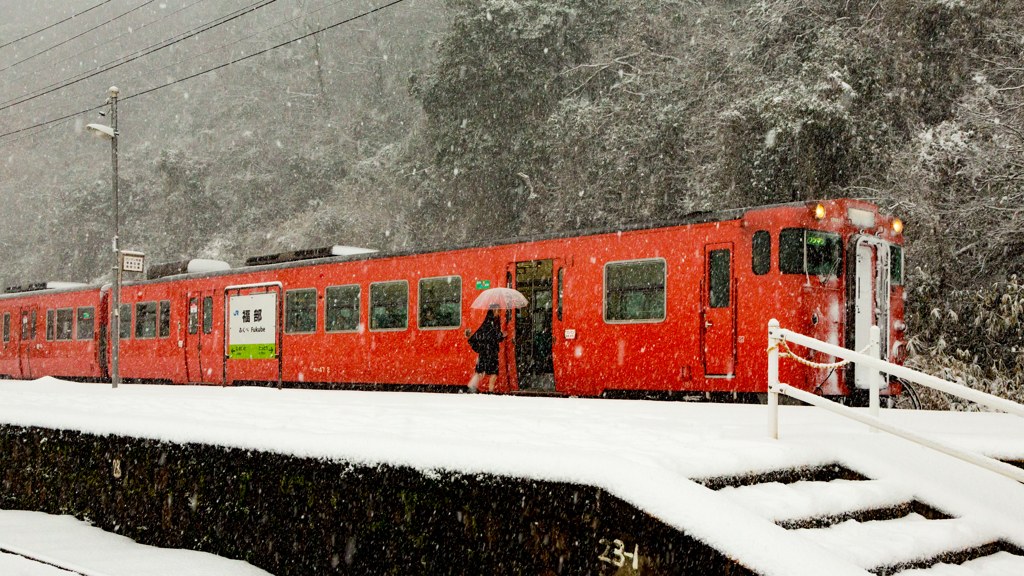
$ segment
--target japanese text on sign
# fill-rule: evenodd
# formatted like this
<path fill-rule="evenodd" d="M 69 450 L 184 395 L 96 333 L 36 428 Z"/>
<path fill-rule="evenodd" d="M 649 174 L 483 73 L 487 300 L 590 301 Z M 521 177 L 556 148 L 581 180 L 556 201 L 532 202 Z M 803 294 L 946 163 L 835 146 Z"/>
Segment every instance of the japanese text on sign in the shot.
<path fill-rule="evenodd" d="M 275 358 L 277 353 L 277 331 L 276 326 L 277 292 L 268 292 L 259 294 L 231 296 L 229 307 L 229 359 L 237 360 L 248 359 L 268 359 Z"/>

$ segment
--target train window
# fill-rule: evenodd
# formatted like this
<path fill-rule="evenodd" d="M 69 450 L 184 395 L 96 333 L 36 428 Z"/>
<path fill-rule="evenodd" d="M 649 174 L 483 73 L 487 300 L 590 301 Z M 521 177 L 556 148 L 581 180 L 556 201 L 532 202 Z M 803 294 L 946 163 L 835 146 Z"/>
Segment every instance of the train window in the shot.
<path fill-rule="evenodd" d="M 408 281 L 397 281 L 370 283 L 370 330 L 405 330 L 408 326 Z"/>
<path fill-rule="evenodd" d="M 709 285 L 709 304 L 711 308 L 729 308 L 730 300 L 730 250 L 726 249 L 712 250 L 709 255 L 710 264 Z"/>
<path fill-rule="evenodd" d="M 46 311 L 46 340 L 50 342 L 54 341 L 55 327 L 55 317 L 53 308 Z"/>
<path fill-rule="evenodd" d="M 560 322 L 563 318 L 563 298 L 564 276 L 564 268 L 559 268 L 557 275 L 557 317 Z"/>
<path fill-rule="evenodd" d="M 658 259 L 607 263 L 605 267 L 604 282 L 604 318 L 606 322 L 613 323 L 661 321 L 666 318 L 666 260 Z"/>
<path fill-rule="evenodd" d="M 435 278 L 424 278 L 419 281 L 419 329 L 434 329 L 457 328 L 461 326 L 461 276 L 447 276 Z"/>
<path fill-rule="evenodd" d="M 55 336 L 57 341 L 68 341 L 72 340 L 73 336 L 74 312 L 74 308 L 56 309 L 56 334 Z"/>
<path fill-rule="evenodd" d="M 203 333 L 208 334 L 212 333 L 213 325 L 213 299 L 210 295 L 203 298 Z"/>
<path fill-rule="evenodd" d="M 771 268 L 771 237 L 769 232 L 764 230 L 755 231 L 752 240 L 752 270 L 755 275 L 763 275 L 768 273 Z"/>
<path fill-rule="evenodd" d="M 21 322 L 22 328 L 21 338 L 24 342 L 29 339 L 29 326 L 28 311 L 24 309 L 21 313 Z"/>
<path fill-rule="evenodd" d="M 157 332 L 158 314 L 157 302 L 142 302 L 135 305 L 135 338 L 147 339 L 156 337 Z"/>
<path fill-rule="evenodd" d="M 814 230 L 806 230 L 806 265 L 808 274 L 812 275 L 827 276 L 833 275 L 837 277 L 841 276 L 842 262 L 842 242 L 839 234 Z"/>
<path fill-rule="evenodd" d="M 168 338 L 170 335 L 170 311 L 171 305 L 169 300 L 163 300 L 159 302 L 159 338 Z"/>
<path fill-rule="evenodd" d="M 95 308 L 90 306 L 88 307 L 81 307 L 77 308 L 77 329 L 76 340 L 93 340 L 95 333 Z"/>
<path fill-rule="evenodd" d="M 804 274 L 804 234 L 805 230 L 801 228 L 785 228 L 780 232 L 779 239 L 779 269 L 782 273 L 791 274 Z"/>
<path fill-rule="evenodd" d="M 10 342 L 10 326 L 11 320 L 10 313 L 3 313 L 3 342 Z"/>
<path fill-rule="evenodd" d="M 360 294 L 361 290 L 359 285 L 331 286 L 326 289 L 325 308 L 325 332 L 352 332 L 357 331 L 360 317 Z"/>
<path fill-rule="evenodd" d="M 286 319 L 285 330 L 286 334 L 307 333 L 316 333 L 317 292 L 315 288 L 307 289 L 289 290 L 285 292 L 285 311 Z"/>
<path fill-rule="evenodd" d="M 903 252 L 901 246 L 890 244 L 890 277 L 891 285 L 896 286 L 903 286 Z"/>
<path fill-rule="evenodd" d="M 189 298 L 188 332 L 189 334 L 194 335 L 198 333 L 198 298 Z"/>
<path fill-rule="evenodd" d="M 32 310 L 30 314 L 30 339 L 35 341 L 37 333 L 37 329 L 38 315 L 36 310 Z"/>
<path fill-rule="evenodd" d="M 131 304 L 120 304 L 119 325 L 119 339 L 130 339 L 132 332 L 132 309 Z"/>
<path fill-rule="evenodd" d="M 779 244 L 779 270 L 787 274 L 802 274 L 824 276 L 832 275 L 839 277 L 842 273 L 842 241 L 840 235 L 835 233 L 797 228 L 787 228 L 780 231 Z"/>

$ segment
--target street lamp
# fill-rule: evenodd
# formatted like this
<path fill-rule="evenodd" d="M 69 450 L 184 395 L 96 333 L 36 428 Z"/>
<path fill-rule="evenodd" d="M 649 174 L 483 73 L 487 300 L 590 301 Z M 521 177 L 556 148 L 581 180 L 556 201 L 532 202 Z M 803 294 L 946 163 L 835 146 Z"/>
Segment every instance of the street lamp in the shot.
<path fill-rule="evenodd" d="M 120 295 L 122 278 L 121 271 L 121 256 L 119 248 L 118 228 L 119 220 L 118 195 L 118 159 L 117 146 L 118 142 L 117 119 L 117 99 L 119 92 L 117 87 L 113 86 L 109 88 L 110 96 L 108 100 L 110 104 L 111 126 L 99 124 L 90 124 L 85 127 L 96 136 L 111 140 L 112 160 L 113 223 L 114 285 L 112 300 L 111 345 L 112 354 L 111 369 L 112 388 L 117 388 L 119 383 L 119 351 L 120 329 Z"/>

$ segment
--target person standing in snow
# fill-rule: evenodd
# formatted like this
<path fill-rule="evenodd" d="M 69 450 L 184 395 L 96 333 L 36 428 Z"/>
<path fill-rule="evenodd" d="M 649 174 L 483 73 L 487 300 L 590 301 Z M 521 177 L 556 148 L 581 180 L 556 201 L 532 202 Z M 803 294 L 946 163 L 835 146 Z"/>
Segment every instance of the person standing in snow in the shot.
<path fill-rule="evenodd" d="M 499 369 L 499 345 L 506 337 L 505 333 L 501 331 L 498 316 L 495 310 L 489 310 L 483 322 L 476 332 L 469 339 L 469 345 L 479 356 L 474 375 L 467 386 L 470 392 L 477 393 L 480 380 L 486 375 L 490 377 L 490 391 L 494 389 Z"/>

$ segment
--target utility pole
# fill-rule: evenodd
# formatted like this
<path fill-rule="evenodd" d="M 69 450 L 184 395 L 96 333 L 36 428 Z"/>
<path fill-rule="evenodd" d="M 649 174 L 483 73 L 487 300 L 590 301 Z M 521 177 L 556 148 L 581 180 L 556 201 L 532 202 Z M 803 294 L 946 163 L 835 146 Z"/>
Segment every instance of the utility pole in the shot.
<path fill-rule="evenodd" d="M 111 127 L 114 133 L 111 139 L 112 161 L 113 224 L 113 238 L 114 272 L 115 278 L 112 299 L 111 347 L 112 351 L 111 370 L 112 388 L 117 388 L 119 383 L 120 300 L 120 295 L 122 280 L 122 273 L 121 258 L 119 246 L 119 204 L 118 181 L 118 139 L 117 116 L 117 98 L 120 90 L 115 86 L 109 87 L 111 111 Z"/>

